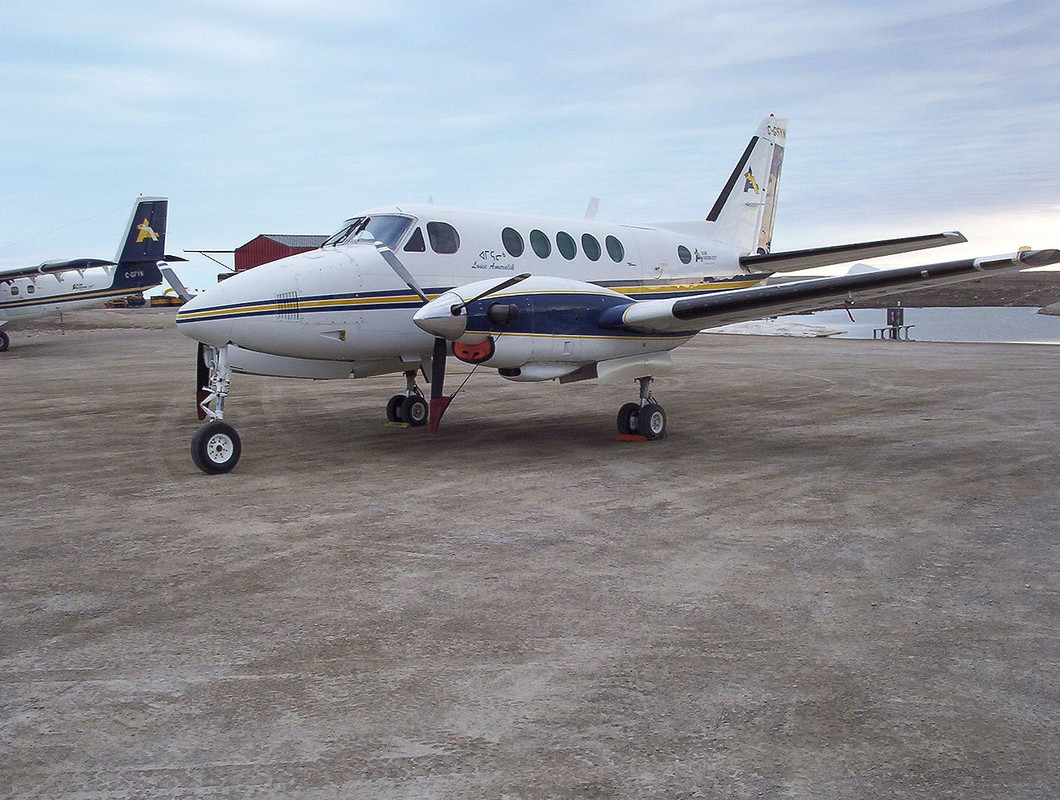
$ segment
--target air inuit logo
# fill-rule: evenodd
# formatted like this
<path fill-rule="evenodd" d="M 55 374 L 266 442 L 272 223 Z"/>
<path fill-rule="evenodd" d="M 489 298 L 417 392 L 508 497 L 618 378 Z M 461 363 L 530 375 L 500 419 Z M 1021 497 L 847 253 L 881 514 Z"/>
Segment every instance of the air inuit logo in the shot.
<path fill-rule="evenodd" d="M 149 224 L 149 220 L 146 218 L 136 227 L 139 232 L 135 243 L 141 243 L 148 238 L 156 242 L 160 239 L 158 235 Z"/>
<path fill-rule="evenodd" d="M 747 171 L 744 175 L 745 181 L 744 192 L 752 191 L 756 194 L 760 194 L 760 187 L 750 167 Z"/>

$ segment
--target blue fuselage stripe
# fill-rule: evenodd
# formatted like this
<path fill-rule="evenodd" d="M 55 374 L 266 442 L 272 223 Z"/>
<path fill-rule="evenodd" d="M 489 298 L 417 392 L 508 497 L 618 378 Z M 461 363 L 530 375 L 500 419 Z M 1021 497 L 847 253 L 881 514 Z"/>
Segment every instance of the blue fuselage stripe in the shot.
<path fill-rule="evenodd" d="M 348 293 L 304 296 L 295 298 L 273 298 L 250 302 L 219 305 L 188 312 L 180 311 L 177 315 L 176 324 L 216 320 L 329 313 L 385 311 L 406 309 L 415 310 L 422 306 L 422 300 L 414 294 L 398 294 L 392 291 Z M 586 298 L 607 299 L 607 306 L 645 299 L 669 299 L 687 297 L 705 293 L 701 286 L 693 290 L 666 292 L 646 290 L 642 292 L 628 291 L 620 298 L 609 295 L 573 293 L 561 295 L 568 298 L 577 298 L 578 302 L 565 304 L 571 309 L 584 308 Z M 533 294 L 535 308 L 543 298 L 548 298 L 547 306 L 557 307 L 560 295 L 548 294 Z M 424 291 L 432 299 L 448 289 L 433 288 Z"/>
<path fill-rule="evenodd" d="M 61 303 L 104 298 L 109 297 L 123 297 L 133 293 L 128 289 L 122 289 L 116 290 L 108 288 L 99 290 L 89 290 L 78 292 L 73 292 L 60 295 L 42 296 L 17 300 L 4 301 L 0 304 L 0 308 L 30 308 L 35 306 L 59 304 Z"/>

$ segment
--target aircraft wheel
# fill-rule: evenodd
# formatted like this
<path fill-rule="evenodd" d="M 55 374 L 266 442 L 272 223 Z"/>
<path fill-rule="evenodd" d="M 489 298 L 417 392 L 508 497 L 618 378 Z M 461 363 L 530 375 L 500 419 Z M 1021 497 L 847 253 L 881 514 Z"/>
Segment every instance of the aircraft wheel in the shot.
<path fill-rule="evenodd" d="M 424 398 L 417 395 L 413 395 L 405 398 L 400 410 L 401 420 L 415 427 L 425 425 L 429 417 L 429 407 L 427 402 Z"/>
<path fill-rule="evenodd" d="M 386 418 L 388 422 L 401 422 L 401 407 L 407 397 L 403 394 L 398 394 L 391 397 L 386 406 Z"/>
<path fill-rule="evenodd" d="M 649 403 L 640 408 L 637 421 L 638 432 L 649 440 L 658 439 L 664 435 L 666 426 L 666 416 L 662 407 L 654 403 Z"/>
<path fill-rule="evenodd" d="M 202 425 L 192 439 L 191 450 L 193 461 L 199 469 L 208 474 L 216 474 L 228 472 L 236 466 L 241 454 L 241 442 L 236 430 L 230 425 L 218 419 Z"/>
<path fill-rule="evenodd" d="M 0 330 L 0 352 L 6 352 L 9 348 L 10 342 L 10 338 L 6 332 Z"/>
<path fill-rule="evenodd" d="M 640 409 L 640 405 L 634 402 L 630 402 L 623 405 L 618 412 L 617 421 L 617 425 L 618 433 L 626 435 L 639 433 L 638 424 L 638 420 Z"/>

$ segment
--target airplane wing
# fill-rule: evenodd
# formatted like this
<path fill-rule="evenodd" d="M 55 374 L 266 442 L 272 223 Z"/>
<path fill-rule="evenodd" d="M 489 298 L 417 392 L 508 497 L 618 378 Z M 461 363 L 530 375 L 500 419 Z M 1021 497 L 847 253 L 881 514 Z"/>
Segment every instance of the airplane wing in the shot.
<path fill-rule="evenodd" d="M 873 258 L 966 242 L 966 238 L 959 232 L 952 231 L 942 233 L 808 249 L 742 256 L 739 261 L 742 267 L 753 272 L 764 271 L 783 272 L 838 264 L 868 258 Z"/>
<path fill-rule="evenodd" d="M 778 315 L 819 310 L 847 300 L 877 297 L 905 289 L 923 288 L 1030 268 L 1060 263 L 1060 249 L 1026 250 L 1012 255 L 970 259 L 929 265 L 880 270 L 874 272 L 715 292 L 675 299 L 646 300 L 613 307 L 601 314 L 600 327 L 654 333 L 689 332 Z"/>
<path fill-rule="evenodd" d="M 35 266 L 0 269 L 0 281 L 8 281 L 20 278 L 30 278 L 48 274 L 53 274 L 57 275 L 69 271 L 76 271 L 80 272 L 90 268 L 109 266 L 114 266 L 115 262 L 105 260 L 88 258 L 78 258 L 80 259 L 47 261 Z"/>

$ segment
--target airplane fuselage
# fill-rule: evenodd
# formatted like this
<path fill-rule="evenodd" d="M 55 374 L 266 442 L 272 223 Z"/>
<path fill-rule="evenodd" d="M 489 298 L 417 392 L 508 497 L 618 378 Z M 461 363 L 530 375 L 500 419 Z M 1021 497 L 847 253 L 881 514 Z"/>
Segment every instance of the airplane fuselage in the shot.
<path fill-rule="evenodd" d="M 21 278 L 0 282 L 0 320 L 9 321 L 25 320 L 63 311 L 100 306 L 109 300 L 127 296 L 141 290 L 160 285 L 146 278 L 142 270 L 113 267 L 109 268 L 92 268 L 80 273 L 65 273 L 61 275 L 45 275 L 35 278 Z M 123 272 L 123 281 L 119 282 L 119 288 L 115 288 L 114 273 L 116 269 Z M 139 279 L 139 286 L 133 285 Z"/>
<path fill-rule="evenodd" d="M 456 210 L 429 205 L 381 207 L 351 220 L 320 249 L 274 261 L 228 279 L 182 308 L 176 320 L 183 333 L 213 346 L 232 344 L 248 350 L 295 358 L 363 363 L 353 374 L 400 371 L 430 355 L 433 338 L 413 324 L 412 315 L 424 304 L 387 263 L 374 243 L 379 241 L 393 249 L 430 298 L 456 286 L 525 273 L 594 284 L 603 295 L 632 299 L 672 297 L 754 285 L 763 277 L 742 272 L 738 260 L 746 251 L 697 235 L 650 226 L 625 225 L 591 220 L 506 215 Z M 592 341 L 606 339 L 613 355 L 616 339 L 627 344 L 619 350 L 642 353 L 648 340 L 654 350 L 668 350 L 689 338 L 610 335 L 597 330 L 578 338 L 578 354 L 557 352 L 559 361 L 592 361 Z M 555 289 L 552 301 L 563 304 Z"/>

